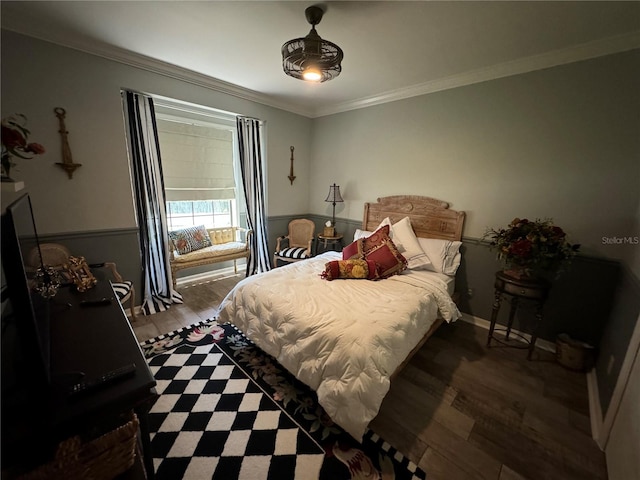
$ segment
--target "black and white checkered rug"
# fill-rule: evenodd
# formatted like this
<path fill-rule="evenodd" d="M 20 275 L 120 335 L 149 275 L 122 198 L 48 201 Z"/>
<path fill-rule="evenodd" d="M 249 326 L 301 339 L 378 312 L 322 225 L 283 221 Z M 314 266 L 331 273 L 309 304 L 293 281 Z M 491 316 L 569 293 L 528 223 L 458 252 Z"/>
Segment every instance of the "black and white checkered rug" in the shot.
<path fill-rule="evenodd" d="M 424 480 L 424 472 L 372 432 L 368 431 L 362 443 L 357 442 L 331 421 L 318 404 L 315 394 L 252 343 L 232 325 L 218 325 L 214 320 L 148 340 L 141 345 L 156 380 L 159 397 L 149 414 L 156 479 L 163 480 L 193 479 L 254 480 L 338 480 L 355 478 Z"/>

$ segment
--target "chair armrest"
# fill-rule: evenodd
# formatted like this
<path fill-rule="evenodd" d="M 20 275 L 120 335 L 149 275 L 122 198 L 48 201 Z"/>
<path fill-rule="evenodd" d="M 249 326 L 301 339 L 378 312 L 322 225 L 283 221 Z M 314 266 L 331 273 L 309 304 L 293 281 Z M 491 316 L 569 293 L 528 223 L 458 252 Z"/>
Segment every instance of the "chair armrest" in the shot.
<path fill-rule="evenodd" d="M 109 268 L 114 277 L 117 282 L 123 282 L 123 278 L 119 273 L 116 268 L 116 264 L 113 262 L 104 262 L 104 267 L 105 267 Z"/>
<path fill-rule="evenodd" d="M 253 234 L 253 230 L 251 229 L 242 229 L 246 231 L 245 238 L 245 244 L 247 249 L 250 249 L 251 241 L 251 237 Z"/>
<path fill-rule="evenodd" d="M 276 247 L 276 252 L 279 252 L 281 249 L 281 242 L 286 240 L 288 243 L 289 238 L 288 235 L 286 236 L 281 236 L 277 238 Z"/>
<path fill-rule="evenodd" d="M 123 282 L 123 277 L 118 273 L 115 262 L 104 262 L 100 263 L 95 263 L 88 265 L 91 268 L 108 268 L 116 282 Z"/>

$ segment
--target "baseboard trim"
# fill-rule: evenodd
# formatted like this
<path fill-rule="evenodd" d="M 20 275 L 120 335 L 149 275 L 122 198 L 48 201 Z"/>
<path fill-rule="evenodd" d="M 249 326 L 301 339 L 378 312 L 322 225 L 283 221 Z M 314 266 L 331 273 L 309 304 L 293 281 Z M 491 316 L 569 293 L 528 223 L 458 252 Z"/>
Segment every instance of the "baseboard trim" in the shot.
<path fill-rule="evenodd" d="M 591 428 L 592 437 L 600 449 L 603 451 L 606 445 L 602 438 L 603 424 L 603 418 L 598 386 L 596 369 L 592 368 L 587 374 L 587 382 Z"/>
<path fill-rule="evenodd" d="M 490 321 L 484 319 L 467 313 L 462 313 L 461 320 L 487 330 L 490 328 Z M 555 353 L 556 349 L 555 343 L 542 339 L 538 339 L 536 342 L 536 348 Z M 521 336 L 525 341 L 530 341 L 531 335 L 512 328 L 512 331 L 515 335 L 515 340 L 521 340 Z"/>

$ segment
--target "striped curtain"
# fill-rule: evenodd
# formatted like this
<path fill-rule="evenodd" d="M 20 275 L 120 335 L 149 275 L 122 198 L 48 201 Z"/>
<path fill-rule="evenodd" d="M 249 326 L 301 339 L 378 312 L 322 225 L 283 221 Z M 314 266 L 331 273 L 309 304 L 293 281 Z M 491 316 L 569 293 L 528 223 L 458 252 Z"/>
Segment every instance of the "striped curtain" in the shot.
<path fill-rule="evenodd" d="M 148 315 L 167 310 L 172 303 L 182 303 L 182 296 L 173 289 L 168 253 L 168 233 L 166 215 L 166 206 L 162 170 L 153 102 L 150 97 L 131 91 L 124 91 L 123 99 L 128 146 L 133 180 L 136 212 L 138 222 L 142 261 L 144 298 L 142 306 L 143 314 Z"/>
<path fill-rule="evenodd" d="M 247 208 L 247 219 L 248 227 L 254 231 L 251 237 L 251 255 L 247 264 L 246 276 L 268 271 L 271 267 L 267 242 L 267 230 L 265 176 L 263 133 L 263 122 L 256 119 L 237 116 L 237 127 L 240 167 Z"/>

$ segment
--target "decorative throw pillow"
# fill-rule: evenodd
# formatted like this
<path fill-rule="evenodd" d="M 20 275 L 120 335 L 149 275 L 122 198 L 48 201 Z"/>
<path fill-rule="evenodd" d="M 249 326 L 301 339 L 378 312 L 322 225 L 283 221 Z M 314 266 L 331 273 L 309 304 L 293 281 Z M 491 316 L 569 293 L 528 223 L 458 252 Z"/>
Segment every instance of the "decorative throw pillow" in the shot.
<path fill-rule="evenodd" d="M 343 248 L 342 252 L 342 256 L 343 260 L 356 259 L 364 259 L 363 246 L 363 240 L 362 238 L 355 241 Z"/>
<path fill-rule="evenodd" d="M 377 248 L 385 244 L 386 242 L 391 241 L 390 234 L 390 228 L 389 224 L 377 229 L 374 233 L 369 236 L 362 239 L 363 243 L 363 252 L 366 258 L 368 253 Z"/>
<path fill-rule="evenodd" d="M 377 265 L 380 278 L 386 278 L 404 271 L 407 267 L 407 261 L 403 255 L 398 250 L 390 238 L 380 245 L 368 251 L 365 256 L 366 260 L 374 261 Z"/>
<path fill-rule="evenodd" d="M 414 231 L 409 217 L 405 217 L 399 221 L 392 224 L 390 218 L 386 217 L 380 224 L 378 228 L 387 225 L 391 226 L 389 235 L 398 249 L 407 260 L 409 269 L 420 270 L 432 270 L 431 260 L 423 250 Z"/>
<path fill-rule="evenodd" d="M 377 230 L 367 237 L 356 240 L 344 248 L 342 254 L 344 260 L 349 259 L 363 259 L 368 252 L 390 240 L 389 234 L 390 228 L 387 224 Z"/>
<path fill-rule="evenodd" d="M 325 264 L 325 270 L 321 275 L 322 278 L 330 281 L 336 279 L 363 279 L 374 280 L 379 278 L 378 271 L 378 267 L 374 261 L 368 260 L 335 260 Z"/>
<path fill-rule="evenodd" d="M 190 227 L 180 230 L 169 232 L 169 236 L 179 254 L 184 254 L 207 247 L 212 245 L 209 235 L 204 225 L 199 225 L 201 226 Z"/>
<path fill-rule="evenodd" d="M 359 239 L 354 242 L 343 249 L 343 260 L 350 259 L 358 259 L 373 260 L 378 266 L 378 271 L 381 278 L 386 278 L 390 276 L 401 272 L 407 268 L 407 261 L 404 256 L 400 253 L 396 246 L 389 236 L 390 225 L 384 225 L 368 237 Z"/>

